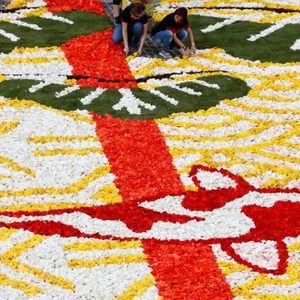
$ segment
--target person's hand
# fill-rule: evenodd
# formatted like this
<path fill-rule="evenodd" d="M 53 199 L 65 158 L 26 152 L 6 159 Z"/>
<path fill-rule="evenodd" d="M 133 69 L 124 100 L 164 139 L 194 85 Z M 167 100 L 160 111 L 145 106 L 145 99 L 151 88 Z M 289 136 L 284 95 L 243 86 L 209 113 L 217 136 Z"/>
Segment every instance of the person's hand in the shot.
<path fill-rule="evenodd" d="M 191 48 L 191 53 L 194 54 L 196 53 L 196 47 L 195 43 L 192 43 Z"/>
<path fill-rule="evenodd" d="M 141 56 L 142 54 L 142 49 L 138 49 L 138 51 L 136 53 L 137 56 Z"/>
<path fill-rule="evenodd" d="M 128 56 L 129 52 L 129 47 L 128 46 L 124 46 L 124 49 L 123 49 L 125 56 Z"/>
<path fill-rule="evenodd" d="M 187 47 L 183 46 L 185 47 L 183 47 L 178 51 L 183 55 L 190 55 L 191 54 L 191 50 Z"/>

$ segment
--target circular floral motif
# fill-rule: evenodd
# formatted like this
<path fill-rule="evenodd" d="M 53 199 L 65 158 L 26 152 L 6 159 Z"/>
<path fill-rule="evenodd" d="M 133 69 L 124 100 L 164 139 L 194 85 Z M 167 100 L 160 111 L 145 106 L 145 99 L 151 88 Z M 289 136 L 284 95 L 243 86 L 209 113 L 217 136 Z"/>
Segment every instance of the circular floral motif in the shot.
<path fill-rule="evenodd" d="M 188 6 L 197 42 L 201 45 L 194 56 L 166 60 L 131 56 L 125 61 L 121 47 L 110 43 L 111 24 L 100 1 L 16 1 L 11 2 L 2 15 L 2 23 L 9 22 L 0 32 L 2 44 L 0 84 L 0 256 L 1 272 L 0 291 L 1 299 L 84 299 L 207 299 L 275 299 L 285 297 L 298 298 L 300 185 L 299 172 L 299 75 L 297 25 L 299 8 L 297 2 L 279 3 L 275 1 L 237 1 L 230 3 L 190 1 L 179 5 Z M 180 4 L 176 0 L 158 2 L 154 17 L 157 21 Z M 66 34 L 56 34 L 54 39 L 47 39 L 57 28 L 58 21 L 62 33 L 72 27 Z M 276 50 L 264 51 L 258 50 L 271 45 L 276 40 Z M 244 46 L 238 49 L 228 39 L 233 37 Z M 204 99 L 215 100 L 205 106 Z M 33 35 L 24 34 L 23 27 Z M 278 43 L 282 35 L 286 42 Z M 47 35 L 40 35 L 47 28 Z"/>

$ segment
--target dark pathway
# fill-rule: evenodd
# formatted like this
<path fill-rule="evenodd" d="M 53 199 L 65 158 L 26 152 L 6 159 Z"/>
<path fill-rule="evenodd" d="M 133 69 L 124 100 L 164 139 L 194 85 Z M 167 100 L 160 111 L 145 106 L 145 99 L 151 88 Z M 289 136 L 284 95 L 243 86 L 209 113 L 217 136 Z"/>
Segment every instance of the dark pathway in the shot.
<path fill-rule="evenodd" d="M 7 0 L 0 0 L 0 10 L 4 10 L 6 6 L 7 6 L 9 1 Z"/>

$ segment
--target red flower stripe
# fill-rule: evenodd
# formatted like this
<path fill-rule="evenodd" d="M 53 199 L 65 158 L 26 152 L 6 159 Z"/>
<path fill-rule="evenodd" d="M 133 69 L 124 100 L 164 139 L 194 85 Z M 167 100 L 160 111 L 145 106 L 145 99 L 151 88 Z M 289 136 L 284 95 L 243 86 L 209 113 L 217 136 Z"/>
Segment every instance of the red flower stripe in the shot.
<path fill-rule="evenodd" d="M 50 221 L 40 221 L 36 221 L 14 222 L 8 224 L 0 221 L 0 226 L 6 228 L 11 228 L 28 230 L 36 234 L 50 236 L 55 235 L 59 235 L 62 237 L 73 237 L 75 236 L 79 238 L 81 237 L 99 239 L 111 239 L 111 236 L 107 236 L 96 234 L 87 234 L 83 233 L 79 230 L 70 225 L 67 225 L 60 222 Z M 127 240 L 125 239 L 117 239 L 120 240 Z"/>
<path fill-rule="evenodd" d="M 17 222 L 8 224 L 2 223 L 0 223 L 1 226 L 9 228 L 22 229 L 28 230 L 36 234 L 45 235 L 49 235 L 49 236 L 57 234 L 61 236 L 62 237 L 71 237 L 75 236 L 80 237 L 85 237 L 86 235 L 82 233 L 77 229 L 70 225 L 67 225 L 59 222 L 51 221 L 28 221 L 26 222 L 20 222 L 22 223 Z"/>
<path fill-rule="evenodd" d="M 148 261 L 151 265 L 152 271 L 156 281 L 156 285 L 159 290 L 159 294 L 163 299 L 170 300 L 182 300 L 186 299 L 191 300 L 233 299 L 233 296 L 227 283 L 216 262 L 216 259 L 209 245 L 202 244 L 201 242 L 190 241 L 184 242 L 163 242 L 151 240 L 143 240 L 143 249 L 148 256 Z"/>
<path fill-rule="evenodd" d="M 80 10 L 85 11 L 92 12 L 104 15 L 106 16 L 106 12 L 102 3 L 100 0 L 44 0 L 47 4 L 47 9 L 51 12 L 60 12 L 67 11 Z"/>
<path fill-rule="evenodd" d="M 122 120 L 113 118 L 109 116 L 103 117 L 94 115 L 93 117 L 97 124 L 97 133 L 103 146 L 104 151 L 108 158 L 111 166 L 111 170 L 117 177 L 115 182 L 120 191 L 124 201 L 141 200 L 148 200 L 162 198 L 169 195 L 180 195 L 184 193 L 184 187 L 176 170 L 172 163 L 172 157 L 167 147 L 164 139 L 156 123 L 152 120 L 142 121 Z"/>
<path fill-rule="evenodd" d="M 96 32 L 87 36 L 80 36 L 70 40 L 61 46 L 69 62 L 73 67 L 73 75 L 87 77 L 91 77 L 93 78 L 79 80 L 78 84 L 82 86 L 99 87 L 103 87 L 108 88 L 113 87 L 118 89 L 122 87 L 133 88 L 137 86 L 135 79 L 131 72 L 123 54 L 121 45 L 116 44 L 112 42 L 112 28 L 100 32 Z M 104 80 L 107 82 L 101 83 L 96 79 Z M 108 81 L 120 81 L 120 83 L 110 82 Z M 131 81 L 128 83 L 123 81 Z"/>
<path fill-rule="evenodd" d="M 77 84 L 81 87 L 90 87 L 108 89 L 112 89 L 131 88 L 136 88 L 137 86 L 136 82 L 134 81 L 125 82 L 125 81 L 114 82 L 110 81 L 111 82 L 104 81 L 100 81 L 95 78 L 89 78 L 87 79 L 79 79 L 77 82 Z"/>
<path fill-rule="evenodd" d="M 266 239 L 277 240 L 281 240 L 287 237 L 296 237 L 300 235 L 300 202 L 285 201 L 280 201 L 275 203 L 273 207 L 262 207 L 255 205 L 251 205 L 243 207 L 242 211 L 250 218 L 252 219 L 255 224 L 255 228 L 254 228 L 246 235 L 238 239 L 248 239 L 253 241 L 268 240 Z M 287 195 L 283 195 L 283 200 L 287 197 Z"/>

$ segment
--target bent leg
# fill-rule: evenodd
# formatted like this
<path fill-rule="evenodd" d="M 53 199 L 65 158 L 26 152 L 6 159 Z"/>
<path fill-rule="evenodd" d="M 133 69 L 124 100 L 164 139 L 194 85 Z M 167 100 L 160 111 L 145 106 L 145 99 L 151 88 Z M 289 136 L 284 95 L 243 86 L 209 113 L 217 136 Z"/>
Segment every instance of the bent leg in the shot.
<path fill-rule="evenodd" d="M 187 31 L 185 29 L 181 29 L 176 35 L 179 40 L 182 41 L 186 39 L 188 35 Z M 174 41 L 173 40 L 170 44 L 170 48 L 172 49 L 173 48 L 178 47 Z"/>
<path fill-rule="evenodd" d="M 176 35 L 179 40 L 182 41 L 186 39 L 188 35 L 187 31 L 185 29 L 181 29 Z"/>
<path fill-rule="evenodd" d="M 169 50 L 169 46 L 170 42 L 172 39 L 172 35 L 173 35 L 171 31 L 169 30 L 165 30 L 156 33 L 153 38 L 153 42 L 156 44 L 158 43 L 162 43 L 162 49 L 166 52 L 170 51 Z"/>
<path fill-rule="evenodd" d="M 123 41 L 122 30 L 122 24 L 116 24 L 112 37 L 112 41 L 116 43 L 121 43 Z"/>
<path fill-rule="evenodd" d="M 137 22 L 132 25 L 132 40 L 131 47 L 135 52 L 138 48 L 138 45 L 142 35 L 143 34 L 144 26 L 141 22 Z"/>

